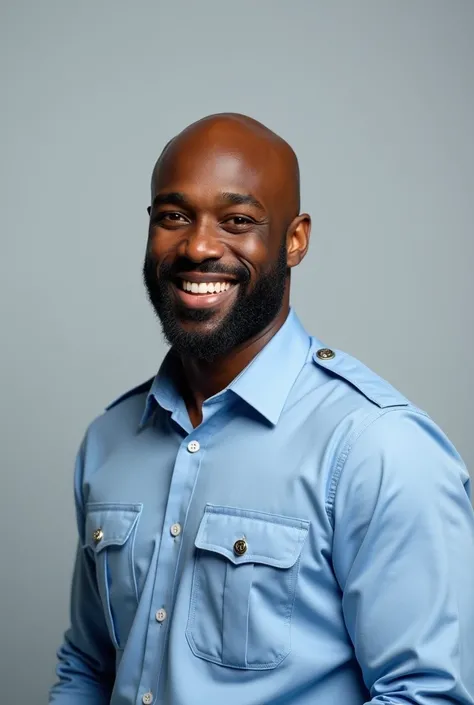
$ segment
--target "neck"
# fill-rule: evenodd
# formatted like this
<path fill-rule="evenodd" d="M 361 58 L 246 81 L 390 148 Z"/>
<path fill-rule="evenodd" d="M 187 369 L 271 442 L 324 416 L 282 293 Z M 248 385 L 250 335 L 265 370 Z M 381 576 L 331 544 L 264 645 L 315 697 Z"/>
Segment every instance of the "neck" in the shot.
<path fill-rule="evenodd" d="M 185 356 L 181 357 L 185 380 L 182 391 L 192 424 L 195 428 L 202 420 L 202 406 L 205 400 L 225 389 L 250 363 L 268 343 L 283 325 L 287 318 L 289 311 L 289 303 L 285 304 L 276 318 L 261 332 L 227 354 L 211 362 L 205 362 Z"/>

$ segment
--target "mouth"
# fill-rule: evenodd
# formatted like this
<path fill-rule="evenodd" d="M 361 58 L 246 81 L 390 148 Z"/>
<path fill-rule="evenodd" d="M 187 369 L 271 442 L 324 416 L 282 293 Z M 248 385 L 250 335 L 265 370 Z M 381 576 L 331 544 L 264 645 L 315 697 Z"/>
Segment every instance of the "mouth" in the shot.
<path fill-rule="evenodd" d="M 178 277 L 172 284 L 175 293 L 180 302 L 187 307 L 196 309 L 213 308 L 219 306 L 236 294 L 239 284 L 235 281 L 213 279 L 209 274 L 207 280 L 190 274 L 188 279 Z"/>

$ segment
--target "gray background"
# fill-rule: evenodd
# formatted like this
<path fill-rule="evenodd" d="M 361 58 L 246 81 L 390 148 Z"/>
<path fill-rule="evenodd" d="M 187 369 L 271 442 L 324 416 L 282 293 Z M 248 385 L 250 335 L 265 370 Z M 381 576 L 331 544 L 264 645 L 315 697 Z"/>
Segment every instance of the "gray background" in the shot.
<path fill-rule="evenodd" d="M 72 463 L 86 424 L 115 396 L 155 373 L 165 349 L 142 288 L 140 272 L 146 237 L 149 176 L 155 159 L 165 142 L 188 123 L 208 113 L 228 110 L 249 113 L 282 134 L 295 148 L 301 160 L 304 206 L 314 217 L 312 249 L 294 278 L 294 304 L 308 328 L 328 344 L 348 350 L 391 381 L 435 418 L 456 444 L 470 467 L 474 467 L 473 400 L 474 359 L 472 349 L 474 170 L 474 2 L 470 0 L 310 0 L 234 2 L 214 0 L 156 2 L 3 0 L 0 5 L 2 87 L 0 200 L 1 420 L 0 701 L 43 703 L 53 676 L 54 653 L 67 622 L 67 602 L 75 539 L 72 492 Z"/>

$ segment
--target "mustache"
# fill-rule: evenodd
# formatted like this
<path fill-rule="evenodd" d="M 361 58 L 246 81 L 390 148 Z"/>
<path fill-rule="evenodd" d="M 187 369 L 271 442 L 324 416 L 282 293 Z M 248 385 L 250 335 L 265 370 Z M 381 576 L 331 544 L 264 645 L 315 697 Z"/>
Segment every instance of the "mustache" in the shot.
<path fill-rule="evenodd" d="M 173 280 L 179 274 L 183 274 L 187 272 L 198 272 L 204 274 L 220 274 L 234 278 L 238 281 L 244 283 L 248 282 L 250 278 L 250 272 L 244 265 L 238 266 L 231 266 L 225 265 L 214 260 L 206 260 L 200 263 L 194 262 L 186 258 L 182 257 L 171 263 L 162 263 L 158 271 L 159 278 L 163 280 Z"/>

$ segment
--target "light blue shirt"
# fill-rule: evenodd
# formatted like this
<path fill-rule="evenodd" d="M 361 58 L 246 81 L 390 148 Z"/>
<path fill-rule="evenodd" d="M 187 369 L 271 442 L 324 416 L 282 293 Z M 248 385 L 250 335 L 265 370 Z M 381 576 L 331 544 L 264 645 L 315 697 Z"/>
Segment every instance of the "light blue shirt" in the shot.
<path fill-rule="evenodd" d="M 456 450 L 431 419 L 359 362 L 342 352 L 324 353 L 322 343 L 308 336 L 293 312 L 275 337 L 227 389 L 204 403 L 202 424 L 194 429 L 173 380 L 173 356 L 169 354 L 155 380 L 125 395 L 90 425 L 79 452 L 75 476 L 75 496 L 80 540 L 72 588 L 71 626 L 59 651 L 58 678 L 49 702 L 59 705 L 356 705 L 365 703 L 474 704 L 474 518 L 469 496 L 469 476 Z"/>

